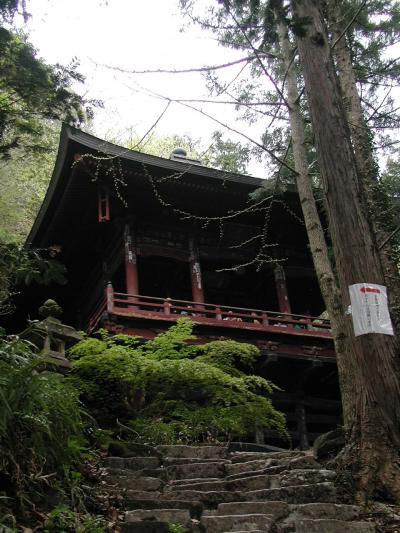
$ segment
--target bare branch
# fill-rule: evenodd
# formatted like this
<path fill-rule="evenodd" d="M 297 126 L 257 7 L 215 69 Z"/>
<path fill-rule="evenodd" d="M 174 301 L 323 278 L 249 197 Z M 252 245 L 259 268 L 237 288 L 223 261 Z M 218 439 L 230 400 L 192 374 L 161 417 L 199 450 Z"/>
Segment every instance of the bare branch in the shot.
<path fill-rule="evenodd" d="M 280 90 L 275 81 L 266 68 L 261 59 L 261 55 L 257 49 L 256 49 L 239 23 L 228 7 L 227 8 L 229 13 L 232 18 L 248 44 L 251 48 L 253 52 L 255 57 L 264 73 L 273 85 L 275 89 L 284 103 L 288 106 L 287 102 L 282 91 Z"/>
<path fill-rule="evenodd" d="M 172 102 L 167 102 L 166 106 L 157 119 L 153 124 L 142 137 L 134 146 L 129 149 L 133 150 L 137 148 L 142 144 L 145 139 L 157 125 L 164 115 L 168 109 L 171 103 Z"/>
<path fill-rule="evenodd" d="M 197 112 L 223 127 L 228 130 L 244 138 L 248 141 L 261 149 L 270 155 L 271 158 L 278 163 L 286 168 L 295 175 L 298 174 L 295 169 L 290 166 L 286 162 L 276 155 L 264 145 L 258 142 L 250 137 L 244 133 L 232 127 L 212 116 L 204 111 L 193 106 L 187 103 L 182 102 L 178 99 L 174 99 L 161 94 L 146 88 L 141 87 L 142 91 L 136 90 L 137 92 L 141 92 L 151 97 L 169 102 L 177 103 L 187 108 Z"/>
<path fill-rule="evenodd" d="M 282 102 L 270 102 L 266 101 L 258 102 L 242 102 L 239 100 L 234 98 L 234 96 L 228 93 L 227 94 L 233 99 L 229 101 L 225 100 L 219 100 L 197 99 L 175 99 L 174 102 L 185 103 L 199 103 L 232 105 L 249 107 L 256 106 L 280 106 Z"/>
<path fill-rule="evenodd" d="M 380 251 L 394 236 L 394 235 L 400 231 L 400 225 L 395 228 L 395 230 L 383 241 L 384 242 L 380 244 L 379 249 Z"/>
<path fill-rule="evenodd" d="M 247 56 L 243 58 L 233 61 L 218 65 L 198 67 L 199 68 L 181 69 L 156 69 L 136 70 L 124 69 L 121 67 L 113 66 L 105 64 L 99 64 L 95 62 L 96 66 L 100 66 L 108 69 L 127 74 L 183 74 L 201 72 L 215 71 L 233 66 L 244 62 L 248 63 L 256 58 L 256 56 Z"/>
<path fill-rule="evenodd" d="M 368 0 L 363 0 L 359 7 L 351 19 L 342 32 L 332 45 L 331 48 L 332 50 L 336 45 L 345 35 L 349 29 L 353 24 L 360 13 L 366 4 Z"/>

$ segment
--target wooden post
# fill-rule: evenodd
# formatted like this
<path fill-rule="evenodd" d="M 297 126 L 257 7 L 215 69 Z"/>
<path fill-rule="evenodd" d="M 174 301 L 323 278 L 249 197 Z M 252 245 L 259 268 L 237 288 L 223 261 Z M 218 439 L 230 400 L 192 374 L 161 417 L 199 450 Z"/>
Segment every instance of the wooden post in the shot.
<path fill-rule="evenodd" d="M 195 247 L 194 240 L 190 238 L 189 243 L 190 254 L 189 259 L 189 263 L 191 275 L 192 295 L 192 299 L 195 303 L 204 304 L 204 292 L 203 288 L 201 270 L 197 248 Z M 197 309 L 200 309 L 204 306 L 196 306 Z"/>
<path fill-rule="evenodd" d="M 125 261 L 126 283 L 126 291 L 128 295 L 132 295 L 136 296 L 139 292 L 138 272 L 137 265 L 137 259 L 135 245 L 132 236 L 129 224 L 126 224 L 125 229 L 124 237 L 125 251 Z M 137 298 L 130 298 L 129 302 L 137 303 Z"/>
<path fill-rule="evenodd" d="M 112 285 L 110 281 L 107 285 L 106 292 L 107 313 L 112 313 L 114 308 L 114 293 Z"/>
<path fill-rule="evenodd" d="M 163 303 L 163 307 L 165 315 L 166 314 L 171 314 L 171 300 L 170 298 L 166 298 Z"/>
<path fill-rule="evenodd" d="M 306 413 L 304 403 L 300 403 L 296 405 L 297 426 L 299 437 L 299 446 L 300 450 L 305 450 L 309 449 L 308 433 L 307 429 L 306 418 Z"/>
<path fill-rule="evenodd" d="M 286 314 L 291 314 L 291 308 L 287 288 L 285 275 L 284 270 L 282 266 L 278 265 L 274 270 L 275 283 L 277 292 L 279 311 Z"/>
<path fill-rule="evenodd" d="M 98 221 L 99 223 L 109 221 L 110 219 L 110 212 L 109 195 L 107 191 L 103 188 L 98 189 Z"/>

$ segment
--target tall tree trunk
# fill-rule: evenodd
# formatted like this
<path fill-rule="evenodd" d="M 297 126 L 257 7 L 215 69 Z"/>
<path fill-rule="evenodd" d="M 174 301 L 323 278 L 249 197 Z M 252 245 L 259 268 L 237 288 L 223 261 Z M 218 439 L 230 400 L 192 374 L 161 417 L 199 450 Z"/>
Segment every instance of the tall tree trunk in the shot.
<path fill-rule="evenodd" d="M 378 179 L 379 169 L 374 157 L 373 148 L 372 132 L 365 118 L 358 90 L 349 47 L 344 25 L 340 23 L 341 17 L 341 12 L 338 0 L 328 0 L 328 8 L 330 28 L 332 33 L 332 40 L 335 44 L 333 54 L 336 64 L 342 92 L 345 102 L 345 108 L 351 135 L 358 172 L 360 187 L 364 187 L 368 208 L 371 214 L 371 220 L 379 245 L 385 243 L 380 250 L 380 255 L 384 274 L 385 284 L 389 289 L 391 313 L 398 328 L 400 317 L 400 282 L 398 270 L 394 262 L 395 254 L 387 231 L 393 231 L 397 222 L 390 225 L 389 204 L 387 196 L 382 190 Z"/>
<path fill-rule="evenodd" d="M 308 168 L 306 144 L 304 131 L 305 127 L 300 108 L 300 99 L 297 87 L 297 78 L 295 64 L 292 60 L 292 51 L 287 32 L 287 25 L 277 16 L 277 30 L 283 61 L 286 71 L 287 98 L 295 169 L 297 173 L 296 180 L 298 192 L 301 204 L 312 256 L 321 291 L 331 322 L 337 360 L 342 401 L 344 424 L 346 429 L 351 426 L 351 419 L 354 413 L 354 392 L 352 375 L 349 371 L 349 364 L 345 360 L 348 356 L 348 344 L 345 320 L 345 309 L 343 305 L 339 288 L 334 275 L 328 254 L 328 250 L 313 192 L 311 179 Z"/>
<path fill-rule="evenodd" d="M 343 104 L 322 18 L 316 0 L 292 0 L 295 20 L 303 24 L 305 33 L 297 30 L 297 42 L 314 131 L 317 155 L 320 168 L 342 299 L 346 306 L 349 302 L 349 285 L 365 282 L 383 284 L 384 280 L 377 244 L 370 225 L 362 191 L 358 186 L 357 167 L 353 152 Z M 349 359 L 349 372 L 354 374 L 354 386 L 356 397 L 355 407 L 346 459 L 352 468 L 360 501 L 370 498 L 376 490 L 400 503 L 400 432 L 399 428 L 400 412 L 400 389 L 396 365 L 396 337 L 387 335 L 371 334 L 354 337 L 352 324 L 349 320 L 346 324 L 350 344 Z"/>

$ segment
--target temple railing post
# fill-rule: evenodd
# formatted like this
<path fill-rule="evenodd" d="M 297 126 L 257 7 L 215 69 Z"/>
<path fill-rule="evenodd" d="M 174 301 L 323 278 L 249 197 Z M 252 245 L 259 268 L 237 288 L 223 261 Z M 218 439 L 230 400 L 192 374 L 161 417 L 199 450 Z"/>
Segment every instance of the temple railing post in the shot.
<path fill-rule="evenodd" d="M 269 325 L 269 322 L 268 317 L 266 313 L 262 313 L 261 318 L 262 316 L 262 324 L 265 325 Z"/>
<path fill-rule="evenodd" d="M 217 306 L 216 308 L 215 306 L 215 318 L 218 320 L 222 320 L 222 313 L 221 308 Z"/>
<path fill-rule="evenodd" d="M 171 300 L 170 298 L 166 298 L 163 303 L 163 305 L 164 313 L 168 315 L 171 314 Z"/>
<path fill-rule="evenodd" d="M 114 291 L 111 283 L 110 281 L 107 285 L 106 292 L 106 296 L 107 312 L 109 313 L 113 313 L 114 307 Z"/>

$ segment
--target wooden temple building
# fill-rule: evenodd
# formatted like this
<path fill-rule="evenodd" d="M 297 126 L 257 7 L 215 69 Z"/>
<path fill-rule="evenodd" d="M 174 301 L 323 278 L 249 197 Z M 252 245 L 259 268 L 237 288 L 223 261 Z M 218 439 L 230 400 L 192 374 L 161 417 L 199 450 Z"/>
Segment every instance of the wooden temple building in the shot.
<path fill-rule="evenodd" d="M 335 428 L 340 422 L 340 405 L 335 358 L 329 322 L 316 318 L 325 310 L 313 266 L 296 191 L 261 196 L 257 202 L 249 203 L 249 194 L 262 186 L 262 180 L 209 168 L 187 158 L 183 150 L 175 150 L 169 159 L 147 155 L 119 147 L 72 128 L 64 126 L 54 172 L 44 202 L 28 238 L 28 244 L 37 248 L 57 247 L 60 251 L 59 258 L 67 268 L 68 284 L 31 291 L 31 316 L 46 297 L 53 297 L 64 309 L 63 322 L 90 332 L 101 326 L 111 331 L 151 338 L 167 328 L 183 315 L 193 320 L 199 342 L 229 338 L 257 345 L 263 354 L 256 371 L 279 385 L 283 390 L 274 396 L 276 406 L 286 412 L 294 445 L 306 447 L 321 433 Z M 266 442 L 274 443 L 274 435 L 263 435 Z"/>

